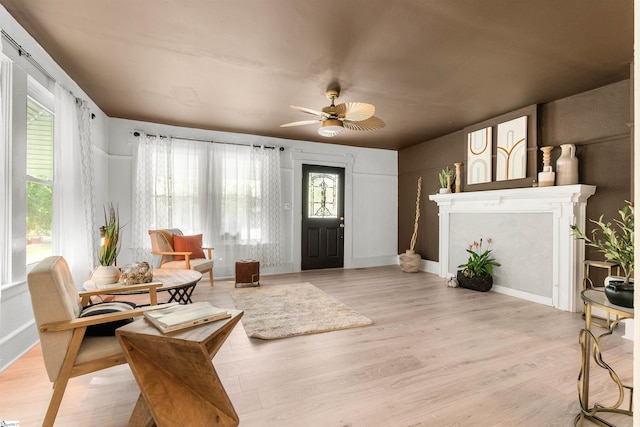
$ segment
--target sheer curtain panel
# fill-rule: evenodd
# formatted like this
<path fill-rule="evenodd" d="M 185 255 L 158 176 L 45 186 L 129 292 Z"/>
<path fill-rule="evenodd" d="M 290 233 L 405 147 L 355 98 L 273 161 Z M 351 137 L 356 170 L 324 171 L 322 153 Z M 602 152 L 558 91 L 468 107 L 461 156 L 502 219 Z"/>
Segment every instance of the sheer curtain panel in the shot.
<path fill-rule="evenodd" d="M 60 85 L 56 83 L 55 89 L 54 158 L 53 221 L 53 253 L 64 257 L 67 261 L 77 284 L 81 284 L 88 279 L 97 261 L 97 249 L 95 235 L 98 231 L 92 213 L 94 208 L 93 169 L 93 158 L 90 137 L 90 120 L 88 108 L 84 103 L 78 102 L 74 96 Z"/>
<path fill-rule="evenodd" d="M 12 223 L 11 219 L 12 205 L 12 183 L 11 179 L 12 169 L 11 134 L 12 68 L 12 64 L 10 60 L 2 54 L 0 54 L 0 135 L 1 145 L 0 150 L 2 154 L 0 157 L 2 163 L 0 166 L 0 193 L 2 196 L 2 208 L 0 212 L 0 255 L 0 285 L 8 283 L 13 280 L 11 250 L 12 234 Z"/>
<path fill-rule="evenodd" d="M 186 234 L 203 234 L 203 243 L 215 247 L 214 257 L 218 274 L 227 276 L 234 274 L 235 261 L 248 258 L 258 259 L 263 266 L 276 266 L 282 264 L 280 237 L 280 167 L 279 154 L 276 150 L 256 147 L 197 141 L 151 137 L 142 135 L 135 151 L 134 226 L 136 238 L 134 246 L 139 250 L 135 254 L 135 260 L 149 258 L 150 248 L 147 230 L 157 228 L 179 228 Z"/>

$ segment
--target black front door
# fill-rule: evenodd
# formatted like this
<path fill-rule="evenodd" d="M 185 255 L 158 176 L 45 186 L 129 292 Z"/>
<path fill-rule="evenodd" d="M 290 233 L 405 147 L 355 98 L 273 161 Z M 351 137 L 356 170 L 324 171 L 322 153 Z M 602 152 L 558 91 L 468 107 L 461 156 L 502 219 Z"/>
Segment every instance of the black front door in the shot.
<path fill-rule="evenodd" d="M 345 172 L 344 168 L 340 168 L 312 165 L 303 165 L 302 200 L 302 270 L 343 267 L 344 261 L 344 180 Z"/>

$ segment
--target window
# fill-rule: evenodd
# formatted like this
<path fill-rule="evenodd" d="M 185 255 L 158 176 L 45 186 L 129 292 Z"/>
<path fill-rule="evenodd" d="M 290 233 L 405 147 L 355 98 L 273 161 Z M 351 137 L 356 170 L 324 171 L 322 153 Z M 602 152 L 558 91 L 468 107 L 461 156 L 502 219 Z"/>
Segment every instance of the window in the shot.
<path fill-rule="evenodd" d="M 323 173 L 311 172 L 309 175 L 308 202 L 309 200 L 308 215 L 309 218 L 337 218 L 338 183 L 339 175 Z"/>
<path fill-rule="evenodd" d="M 52 254 L 52 247 L 53 181 L 53 130 L 54 116 L 51 110 L 47 108 L 30 96 L 27 99 L 27 120 L 26 201 L 26 260 L 27 264 L 35 263 Z"/>

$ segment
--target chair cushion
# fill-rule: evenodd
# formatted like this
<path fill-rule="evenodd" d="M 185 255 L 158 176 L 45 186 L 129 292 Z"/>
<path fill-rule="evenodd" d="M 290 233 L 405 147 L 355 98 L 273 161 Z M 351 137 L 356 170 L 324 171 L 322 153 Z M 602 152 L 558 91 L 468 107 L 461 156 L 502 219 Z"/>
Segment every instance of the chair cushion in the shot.
<path fill-rule="evenodd" d="M 195 235 L 185 236 L 175 235 L 173 236 L 174 252 L 193 252 L 189 259 L 205 258 L 204 252 L 202 248 L 202 234 Z M 181 255 L 175 255 L 174 260 L 183 260 L 186 258 Z"/>
<path fill-rule="evenodd" d="M 213 260 L 204 259 L 204 258 L 202 259 L 190 260 L 191 269 L 200 272 L 206 272 L 212 270 L 213 266 Z M 162 267 L 164 269 L 185 269 L 185 261 L 173 261 L 163 264 Z"/>
<path fill-rule="evenodd" d="M 86 317 L 117 312 L 121 312 L 135 309 L 137 304 L 124 301 L 114 301 L 91 305 L 83 309 L 79 317 Z M 86 336 L 114 336 L 117 328 L 133 322 L 134 318 L 129 318 L 87 327 Z"/>

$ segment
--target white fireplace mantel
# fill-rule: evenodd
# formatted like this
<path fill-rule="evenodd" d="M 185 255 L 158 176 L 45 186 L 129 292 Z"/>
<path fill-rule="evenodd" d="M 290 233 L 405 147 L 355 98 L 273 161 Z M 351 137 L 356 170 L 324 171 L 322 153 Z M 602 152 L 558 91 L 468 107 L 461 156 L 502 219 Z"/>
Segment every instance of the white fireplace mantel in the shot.
<path fill-rule="evenodd" d="M 587 199 L 596 192 L 596 187 L 589 185 L 567 185 L 535 188 L 525 188 L 429 195 L 429 199 L 436 202 L 439 208 L 439 270 L 441 278 L 456 274 L 456 267 L 462 255 L 466 258 L 465 245 L 451 238 L 461 239 L 452 227 L 464 228 L 470 239 L 483 237 L 483 233 L 488 229 L 501 236 L 500 240 L 495 242 L 494 252 L 503 266 L 498 269 L 504 275 L 494 274 L 494 287 L 496 291 L 547 304 L 566 311 L 577 311 L 581 309 L 580 292 L 582 285 L 584 257 L 584 242 L 574 238 L 569 227 L 574 224 L 585 230 Z M 544 283 L 534 283 L 535 291 L 523 290 L 513 286 L 513 282 L 525 281 L 528 276 Z M 528 244 L 533 248 L 547 248 L 543 251 L 523 252 L 523 246 Z M 535 229 L 531 231 L 532 221 Z"/>

